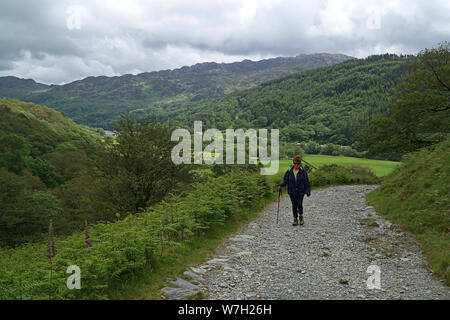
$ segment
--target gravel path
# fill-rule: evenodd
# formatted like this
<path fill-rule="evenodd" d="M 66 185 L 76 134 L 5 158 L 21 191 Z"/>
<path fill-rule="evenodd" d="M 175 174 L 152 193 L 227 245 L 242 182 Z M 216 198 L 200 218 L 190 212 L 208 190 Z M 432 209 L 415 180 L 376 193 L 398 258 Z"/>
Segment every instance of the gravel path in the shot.
<path fill-rule="evenodd" d="M 372 207 L 368 206 L 365 201 L 365 195 L 378 186 L 337 186 L 313 191 L 312 196 L 304 200 L 304 212 L 305 225 L 292 227 L 291 203 L 288 197 L 283 198 L 280 205 L 279 224 L 276 224 L 277 202 L 266 207 L 261 217 L 245 226 L 237 233 L 225 241 L 221 247 L 217 249 L 215 258 L 185 273 L 186 277 L 196 278 L 196 288 L 203 291 L 208 299 L 450 299 L 450 289 L 434 277 L 417 243 L 410 235 L 378 216 Z M 367 284 L 369 276 L 373 278 L 376 272 L 366 273 L 370 265 L 378 265 L 380 272 L 380 288 L 369 289 Z"/>

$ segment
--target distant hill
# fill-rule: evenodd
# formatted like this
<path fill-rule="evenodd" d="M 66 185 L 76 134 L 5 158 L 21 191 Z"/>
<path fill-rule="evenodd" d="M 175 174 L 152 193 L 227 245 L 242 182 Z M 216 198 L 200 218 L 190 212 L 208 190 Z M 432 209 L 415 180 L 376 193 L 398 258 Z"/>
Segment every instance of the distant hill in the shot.
<path fill-rule="evenodd" d="M 167 109 L 156 115 L 161 119 L 170 119 L 174 124 L 192 128 L 194 120 L 202 120 L 204 128 L 213 127 L 222 130 L 228 128 L 280 128 L 280 139 L 287 141 L 305 141 L 312 140 L 322 143 L 329 142 L 342 145 L 352 145 L 355 141 L 355 134 L 360 130 L 372 119 L 386 114 L 392 102 L 392 89 L 403 79 L 410 57 L 387 54 L 343 62 L 329 67 L 305 71 L 266 82 L 251 89 L 236 91 L 226 96 L 211 100 L 185 104 L 175 109 Z"/>
<path fill-rule="evenodd" d="M 167 109 L 172 109 L 186 102 L 195 102 L 220 97 L 239 89 L 244 89 L 253 87 L 270 80 L 301 71 L 331 66 L 354 58 L 340 54 L 333 54 L 322 53 L 308 55 L 304 54 L 293 57 L 281 57 L 255 61 L 246 60 L 232 63 L 201 63 L 188 67 L 187 66 L 177 69 L 143 73 L 136 75 L 129 74 L 118 77 L 90 77 L 63 85 L 49 85 L 41 84 L 29 79 L 27 80 L 14 77 L 0 77 L 0 97 L 9 97 L 40 104 L 62 111 L 78 123 L 107 129 L 111 128 L 111 123 L 117 121 L 119 113 L 131 111 L 140 116 L 155 115 Z"/>
<path fill-rule="evenodd" d="M 22 100 L 26 97 L 31 93 L 35 93 L 35 94 L 49 90 L 50 87 L 44 84 L 38 83 L 31 79 L 22 79 L 12 76 L 8 76 L 4 77 L 0 77 L 0 97 L 10 97 Z"/>

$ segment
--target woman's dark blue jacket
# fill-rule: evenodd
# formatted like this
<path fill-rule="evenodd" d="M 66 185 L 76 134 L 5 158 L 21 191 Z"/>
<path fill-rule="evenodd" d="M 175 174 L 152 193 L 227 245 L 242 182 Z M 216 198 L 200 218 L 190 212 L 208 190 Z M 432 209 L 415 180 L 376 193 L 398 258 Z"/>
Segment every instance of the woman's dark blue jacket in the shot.
<path fill-rule="evenodd" d="M 284 176 L 283 181 L 278 185 L 283 188 L 287 183 L 288 187 L 288 195 L 294 195 L 298 196 L 306 194 L 308 196 L 310 196 L 311 192 L 310 188 L 310 184 L 306 170 L 303 167 L 299 167 L 299 171 L 297 175 L 297 183 L 295 183 L 295 179 L 293 171 L 293 165 L 291 165 L 290 169 L 287 170 Z"/>

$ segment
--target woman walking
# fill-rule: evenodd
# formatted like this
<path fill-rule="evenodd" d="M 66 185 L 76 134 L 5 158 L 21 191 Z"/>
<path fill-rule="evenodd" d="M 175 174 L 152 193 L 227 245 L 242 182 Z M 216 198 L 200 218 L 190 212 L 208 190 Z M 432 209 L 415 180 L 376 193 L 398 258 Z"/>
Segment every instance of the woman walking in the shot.
<path fill-rule="evenodd" d="M 306 170 L 301 166 L 302 157 L 298 155 L 293 158 L 293 164 L 286 172 L 284 176 L 283 181 L 279 184 L 278 188 L 279 190 L 286 185 L 288 185 L 288 193 L 291 199 L 294 219 L 293 225 L 296 226 L 300 223 L 300 225 L 304 225 L 303 214 L 303 200 L 305 193 L 308 197 L 311 195 L 310 184 Z"/>

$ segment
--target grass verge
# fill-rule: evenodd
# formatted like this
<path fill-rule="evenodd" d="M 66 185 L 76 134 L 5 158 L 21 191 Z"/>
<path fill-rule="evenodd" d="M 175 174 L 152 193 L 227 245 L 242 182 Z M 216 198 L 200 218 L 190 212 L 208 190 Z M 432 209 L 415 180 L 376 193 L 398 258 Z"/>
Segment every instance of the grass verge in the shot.
<path fill-rule="evenodd" d="M 434 150 L 426 149 L 410 154 L 402 166 L 398 167 L 392 174 L 386 177 L 380 187 L 367 195 L 368 203 L 375 207 L 377 213 L 394 223 L 400 225 L 417 239 L 431 267 L 436 274 L 444 279 L 447 286 L 450 286 L 450 201 L 449 197 L 450 191 L 450 178 L 448 174 L 450 170 L 450 139 L 435 146 Z"/>

